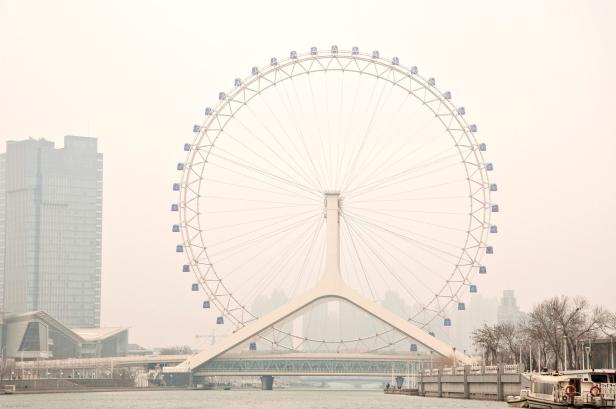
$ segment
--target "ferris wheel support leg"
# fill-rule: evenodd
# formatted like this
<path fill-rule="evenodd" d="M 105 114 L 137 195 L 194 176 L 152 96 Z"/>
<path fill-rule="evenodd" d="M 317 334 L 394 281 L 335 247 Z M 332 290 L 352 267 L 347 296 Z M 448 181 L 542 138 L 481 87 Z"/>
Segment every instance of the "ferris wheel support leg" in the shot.
<path fill-rule="evenodd" d="M 345 285 L 341 281 L 333 282 L 328 280 L 323 282 L 317 287 L 297 298 L 241 328 L 231 335 L 220 342 L 191 357 L 175 367 L 165 367 L 164 372 L 180 372 L 197 371 L 198 367 L 244 343 L 266 330 L 288 319 L 298 315 L 307 307 L 326 299 L 337 299 L 351 303 L 363 311 L 440 355 L 449 359 L 455 358 L 458 362 L 465 364 L 472 364 L 472 359 L 440 340 L 432 336 L 422 329 L 372 301 L 367 299 Z"/>

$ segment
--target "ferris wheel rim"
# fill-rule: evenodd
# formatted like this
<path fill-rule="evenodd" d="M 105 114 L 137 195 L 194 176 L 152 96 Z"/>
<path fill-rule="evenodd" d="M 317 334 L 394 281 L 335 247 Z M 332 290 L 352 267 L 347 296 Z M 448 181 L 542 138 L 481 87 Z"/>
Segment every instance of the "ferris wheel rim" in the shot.
<path fill-rule="evenodd" d="M 284 68 L 303 64 L 319 64 L 314 71 L 310 68 L 299 73 L 275 80 L 243 102 L 244 106 L 261 93 L 281 82 L 299 76 L 318 72 L 335 71 L 347 71 L 370 75 L 398 86 L 401 85 L 382 77 L 379 73 L 364 72 L 340 65 L 338 69 L 325 66 L 320 62 L 328 60 L 330 64 L 335 60 L 339 65 L 341 60 L 348 60 L 349 64 L 359 61 L 384 68 L 386 72 L 395 71 L 428 92 L 444 107 L 458 124 L 465 138 L 474 146 L 479 146 L 474 134 L 463 116 L 458 114 L 458 108 L 432 83 L 413 69 L 380 57 L 375 57 L 368 54 L 344 50 L 339 52 L 320 51 L 302 54 L 282 60 L 272 60 L 270 64 L 257 69 L 256 73 L 242 80 L 227 93 L 221 93 L 220 101 L 203 123 L 194 139 L 187 156 L 186 165 L 182 174 L 182 188 L 180 192 L 180 223 L 183 243 L 188 252 L 191 269 L 210 299 L 225 316 L 229 317 L 236 326 L 241 326 L 257 318 L 225 285 L 212 263 L 202 263 L 200 257 L 204 255 L 208 261 L 207 248 L 199 215 L 199 194 L 204 177 L 206 165 L 202 165 L 200 174 L 195 173 L 192 165 L 199 154 L 205 163 L 222 131 L 233 115 L 225 121 L 220 120 L 226 108 L 237 102 L 236 97 L 257 81 L 266 80 L 267 75 L 280 72 Z M 474 239 L 479 243 L 474 257 L 468 257 L 475 262 L 470 268 L 478 267 L 482 257 L 481 244 L 486 245 L 491 214 L 489 210 L 490 200 L 489 180 L 483 155 L 479 149 L 471 149 L 480 175 L 483 210 L 479 240 Z M 443 306 L 440 302 L 441 294 L 450 287 L 445 283 L 419 314 L 428 311 L 434 312 L 432 320 L 441 314 L 453 302 L 457 302 L 458 296 L 464 285 L 459 285 L 456 291 L 441 297 L 447 299 Z M 217 124 L 219 129 L 215 137 L 211 142 L 206 156 L 201 155 L 200 151 L 205 133 Z M 188 204 L 186 194 L 196 182 L 196 212 L 192 215 L 187 214 Z M 217 279 L 217 289 L 212 289 L 208 283 L 205 277 L 209 273 L 213 273 Z M 467 232 L 467 238 L 460 256 L 460 260 L 468 248 L 470 232 Z M 464 163 L 470 189 L 469 164 Z M 202 246 L 197 246 L 192 242 L 198 236 Z M 224 288 L 225 295 L 217 294 L 219 288 Z M 442 124 L 452 136 L 443 120 L 439 117 Z M 469 218 L 469 230 L 473 217 L 472 213 Z M 457 145 L 459 156 L 465 158 Z M 434 302 L 437 308 L 428 309 Z M 191 175 L 196 175 L 197 180 L 191 180 Z M 201 273 L 201 268 L 206 269 L 205 275 Z M 408 90 L 414 97 L 419 98 L 412 91 Z M 190 228 L 198 234 L 191 235 Z M 196 227 L 190 224 L 196 222 Z M 243 107 L 240 105 L 236 112 Z M 456 272 L 451 273 L 450 279 Z M 474 200 L 471 194 L 470 201 Z"/>

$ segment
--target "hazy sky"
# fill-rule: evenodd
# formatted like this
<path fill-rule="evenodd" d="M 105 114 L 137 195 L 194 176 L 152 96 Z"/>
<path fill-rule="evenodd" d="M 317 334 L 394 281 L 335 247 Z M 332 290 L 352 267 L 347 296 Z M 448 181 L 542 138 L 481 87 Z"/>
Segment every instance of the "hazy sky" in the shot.
<path fill-rule="evenodd" d="M 436 77 L 443 89 L 452 89 L 456 102 L 467 107 L 468 117 L 480 127 L 478 138 L 488 143 L 488 157 L 495 165 L 494 179 L 499 185 L 499 234 L 492 242 L 496 250 L 480 288 L 485 296 L 496 296 L 504 289 L 514 289 L 524 310 L 547 295 L 582 294 L 616 311 L 616 183 L 616 130 L 613 98 L 616 93 L 616 2 L 612 1 L 331 1 L 292 2 L 288 1 L 205 2 L 173 1 L 0 1 L 0 145 L 11 139 L 46 138 L 61 146 L 64 134 L 95 136 L 104 155 L 104 176 L 102 326 L 131 326 L 131 341 L 150 346 L 194 342 L 195 334 L 208 332 L 213 326 L 215 312 L 205 313 L 188 289 L 193 279 L 178 269 L 184 260 L 173 251 L 177 238 L 169 230 L 176 217 L 168 211 L 175 198 L 170 186 L 178 177 L 174 164 L 183 160 L 182 143 L 192 140 L 191 125 L 201 121 L 204 107 L 215 103 L 218 91 L 229 89 L 235 77 L 248 75 L 253 65 L 263 65 L 273 56 L 286 57 L 291 49 L 328 48 L 334 43 L 346 49 L 356 45 L 365 50 L 379 49 L 384 56 L 398 55 L 405 65 L 418 65 L 424 74 Z"/>

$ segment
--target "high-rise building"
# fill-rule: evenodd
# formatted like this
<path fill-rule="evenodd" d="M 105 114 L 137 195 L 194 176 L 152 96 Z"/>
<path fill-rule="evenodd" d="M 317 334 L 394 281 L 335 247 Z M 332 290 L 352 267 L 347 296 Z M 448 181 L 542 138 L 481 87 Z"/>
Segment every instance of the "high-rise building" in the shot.
<path fill-rule="evenodd" d="M 0 156 L 0 328 L 2 323 L 2 318 L 4 314 L 3 307 L 4 271 L 5 243 L 5 227 L 6 213 L 5 202 L 6 198 L 5 181 L 5 162 L 6 156 L 3 152 Z M 2 339 L 0 336 L 0 343 Z"/>
<path fill-rule="evenodd" d="M 504 290 L 497 312 L 497 323 L 509 323 L 514 324 L 519 322 L 524 316 L 524 315 L 520 310 L 517 304 L 516 298 L 513 290 Z"/>
<path fill-rule="evenodd" d="M 101 256 L 102 219 L 102 154 L 97 152 L 97 139 L 87 137 L 65 136 L 63 148 L 56 149 L 53 142 L 33 139 L 7 142 L 6 151 L 0 158 L 0 249 L 4 248 L 0 261 L 3 285 L 3 310 L 11 314 L 42 310 L 69 327 L 98 327 L 100 322 Z"/>

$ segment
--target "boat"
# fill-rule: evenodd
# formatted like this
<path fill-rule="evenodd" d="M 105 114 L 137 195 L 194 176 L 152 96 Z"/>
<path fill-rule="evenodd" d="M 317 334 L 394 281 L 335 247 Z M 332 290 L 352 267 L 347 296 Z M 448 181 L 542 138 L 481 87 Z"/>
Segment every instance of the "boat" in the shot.
<path fill-rule="evenodd" d="M 520 395 L 514 396 L 507 396 L 506 399 L 506 403 L 510 406 L 508 407 L 517 408 L 527 408 L 529 407 L 528 400 L 528 394 L 529 390 L 527 389 L 522 389 L 520 393 Z"/>
<path fill-rule="evenodd" d="M 16 385 L 12 384 L 14 385 L 4 385 L 3 392 L 5 394 L 14 394 L 16 391 Z"/>
<path fill-rule="evenodd" d="M 530 374 L 530 387 L 526 395 L 527 407 L 531 409 L 583 408 L 615 408 L 616 392 L 616 370 L 579 370 L 534 374 Z"/>

